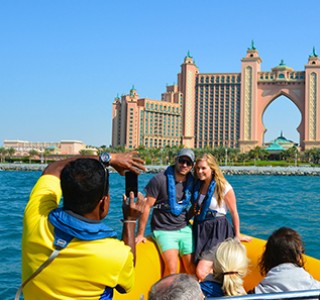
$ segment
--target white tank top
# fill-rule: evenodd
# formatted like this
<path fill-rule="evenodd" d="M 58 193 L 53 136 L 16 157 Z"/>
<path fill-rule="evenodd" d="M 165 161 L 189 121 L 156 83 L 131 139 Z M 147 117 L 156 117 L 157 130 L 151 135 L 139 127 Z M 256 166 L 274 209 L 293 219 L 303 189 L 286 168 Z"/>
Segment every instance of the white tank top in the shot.
<path fill-rule="evenodd" d="M 227 214 L 228 209 L 224 200 L 222 202 L 220 207 L 219 208 L 218 203 L 215 194 L 213 194 L 209 208 L 212 210 L 214 210 L 222 214 Z M 232 186 L 227 182 L 225 186 L 225 191 L 224 189 L 223 198 L 232 188 Z M 200 194 L 199 199 L 199 206 L 202 203 L 206 195 Z"/>

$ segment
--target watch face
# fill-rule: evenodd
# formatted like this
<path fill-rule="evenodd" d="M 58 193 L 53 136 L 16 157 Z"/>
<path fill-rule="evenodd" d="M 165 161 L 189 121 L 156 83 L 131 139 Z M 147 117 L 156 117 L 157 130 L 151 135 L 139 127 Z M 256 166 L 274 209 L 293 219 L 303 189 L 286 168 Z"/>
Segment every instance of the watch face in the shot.
<path fill-rule="evenodd" d="M 107 164 L 110 162 L 111 157 L 109 153 L 103 152 L 105 153 L 101 153 L 100 158 L 101 162 Z"/>

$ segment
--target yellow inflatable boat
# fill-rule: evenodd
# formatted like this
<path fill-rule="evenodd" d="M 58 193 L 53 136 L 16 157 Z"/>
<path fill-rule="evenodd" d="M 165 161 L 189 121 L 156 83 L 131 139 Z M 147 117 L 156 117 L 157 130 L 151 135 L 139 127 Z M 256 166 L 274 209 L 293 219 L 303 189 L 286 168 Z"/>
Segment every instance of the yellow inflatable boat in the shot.
<path fill-rule="evenodd" d="M 148 292 L 153 283 L 154 283 L 161 278 L 163 264 L 155 243 L 149 238 L 145 244 L 141 243 L 137 245 L 136 252 L 136 281 L 134 289 L 129 294 L 120 294 L 115 291 L 114 300 L 133 300 L 148 299 Z M 247 254 L 251 261 L 250 271 L 245 278 L 245 283 L 244 285 L 246 290 L 250 290 L 254 287 L 261 281 L 262 277 L 259 272 L 258 261 L 264 249 L 265 241 L 254 237 L 250 243 L 244 243 L 247 249 Z M 305 256 L 306 263 L 305 268 L 315 279 L 320 280 L 320 260 L 313 258 L 309 256 Z"/>

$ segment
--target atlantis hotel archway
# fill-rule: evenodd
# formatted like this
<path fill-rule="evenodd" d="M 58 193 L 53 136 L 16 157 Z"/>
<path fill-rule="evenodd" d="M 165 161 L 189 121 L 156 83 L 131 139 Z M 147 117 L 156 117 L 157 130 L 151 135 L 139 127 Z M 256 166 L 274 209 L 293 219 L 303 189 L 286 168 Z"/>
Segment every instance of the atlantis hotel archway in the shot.
<path fill-rule="evenodd" d="M 123 145 L 127 148 L 134 148 L 142 145 L 148 148 L 160 148 L 168 146 L 179 145 L 190 148 L 218 147 L 239 148 L 243 153 L 257 146 L 262 146 L 265 129 L 263 122 L 263 114 L 270 103 L 280 96 L 285 96 L 296 105 L 301 114 L 301 122 L 297 129 L 300 135 L 300 146 L 302 150 L 320 146 L 320 61 L 315 51 L 310 55 L 304 71 L 295 71 L 282 62 L 270 71 L 266 72 L 259 70 L 262 61 L 253 43 L 241 61 L 241 73 L 200 73 L 198 67 L 189 52 L 181 66 L 181 72 L 177 75 L 178 83 L 171 86 L 166 86 L 166 91 L 161 96 L 161 100 L 141 98 L 133 87 L 129 94 L 114 98 L 113 107 L 113 129 L 112 142 L 113 146 Z"/>
<path fill-rule="evenodd" d="M 300 137 L 300 145 L 302 150 L 320 146 L 320 90 L 319 86 L 320 74 L 320 61 L 315 51 L 309 56 L 308 63 L 305 67 L 305 71 L 295 71 L 282 62 L 270 72 L 260 72 L 261 59 L 256 49 L 252 47 L 248 49 L 246 57 L 242 59 L 241 88 L 241 94 L 240 135 L 239 146 L 241 151 L 247 151 L 256 146 L 261 146 L 263 143 L 263 138 L 265 130 L 262 119 L 265 111 L 268 106 L 272 101 L 280 96 L 284 96 L 291 100 L 297 107 L 301 113 L 302 118 L 298 130 Z"/>

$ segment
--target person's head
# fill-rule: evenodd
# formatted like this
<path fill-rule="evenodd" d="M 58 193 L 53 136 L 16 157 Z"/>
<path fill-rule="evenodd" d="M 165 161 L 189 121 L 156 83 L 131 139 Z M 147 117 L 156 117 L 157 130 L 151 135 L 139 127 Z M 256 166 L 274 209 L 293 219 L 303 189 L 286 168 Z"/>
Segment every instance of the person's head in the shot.
<path fill-rule="evenodd" d="M 176 158 L 175 167 L 175 171 L 179 174 L 184 176 L 188 174 L 192 169 L 193 168 L 194 160 L 195 156 L 193 151 L 190 149 L 185 149 L 187 148 L 180 150 Z"/>
<path fill-rule="evenodd" d="M 61 180 L 61 186 L 63 197 L 63 208 L 74 212 L 81 215 L 85 215 L 92 212 L 96 208 L 98 204 L 103 205 L 103 209 L 101 217 L 102 219 L 107 214 L 109 202 L 109 183 L 108 172 L 100 162 L 94 159 L 80 158 L 68 163 L 63 169 L 60 176 Z"/>
<path fill-rule="evenodd" d="M 198 158 L 197 157 L 195 168 L 195 178 L 196 178 L 202 181 L 210 181 L 214 179 L 216 183 L 215 193 L 218 201 L 218 205 L 220 206 L 223 199 L 224 190 L 225 188 L 226 180 L 215 158 L 212 154 L 205 154 Z"/>
<path fill-rule="evenodd" d="M 262 275 L 266 275 L 270 269 L 281 264 L 286 263 L 291 263 L 299 267 L 304 267 L 304 261 L 303 257 L 304 251 L 304 246 L 301 238 L 299 234 L 294 230 L 290 228 L 286 227 L 282 227 L 277 230 L 273 232 L 271 236 L 268 239 L 266 244 L 265 249 L 259 263 L 260 271 Z"/>
<path fill-rule="evenodd" d="M 204 299 L 204 297 L 199 283 L 195 277 L 191 275 L 180 273 L 182 274 L 173 274 L 165 277 L 156 282 L 151 288 L 150 292 L 149 290 L 148 300 L 200 300 Z"/>
<path fill-rule="evenodd" d="M 225 295 L 229 296 L 242 295 L 246 293 L 243 287 L 243 279 L 246 275 L 248 270 L 249 261 L 246 250 L 245 246 L 240 243 L 237 239 L 233 239 L 229 238 L 215 247 L 211 253 L 211 259 L 209 259 L 213 261 L 214 278 L 220 282 Z"/>

